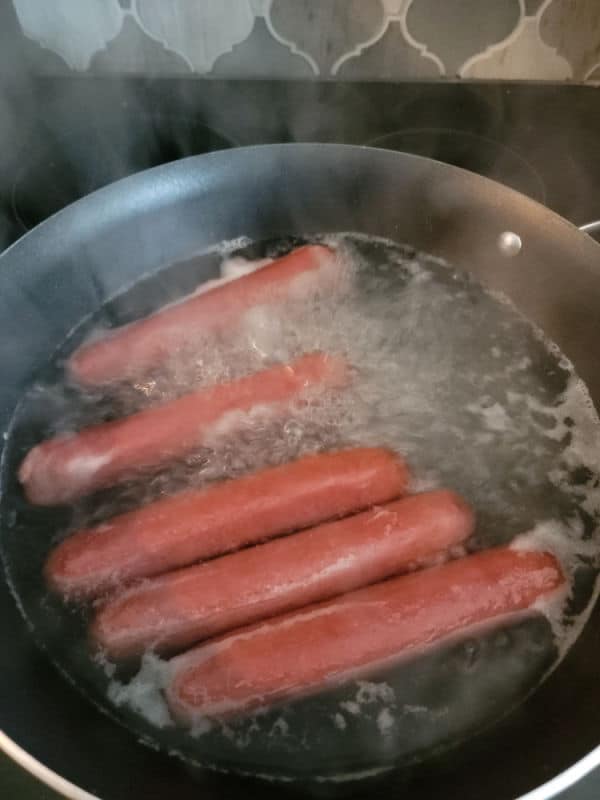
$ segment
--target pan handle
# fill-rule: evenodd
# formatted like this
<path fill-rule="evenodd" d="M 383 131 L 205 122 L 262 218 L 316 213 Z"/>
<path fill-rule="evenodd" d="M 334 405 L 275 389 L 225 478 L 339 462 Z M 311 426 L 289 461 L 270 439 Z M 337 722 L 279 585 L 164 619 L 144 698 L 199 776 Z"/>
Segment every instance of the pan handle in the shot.
<path fill-rule="evenodd" d="M 594 237 L 595 235 L 600 234 L 600 220 L 596 220 L 583 225 L 579 226 L 579 230 L 588 234 Z"/>

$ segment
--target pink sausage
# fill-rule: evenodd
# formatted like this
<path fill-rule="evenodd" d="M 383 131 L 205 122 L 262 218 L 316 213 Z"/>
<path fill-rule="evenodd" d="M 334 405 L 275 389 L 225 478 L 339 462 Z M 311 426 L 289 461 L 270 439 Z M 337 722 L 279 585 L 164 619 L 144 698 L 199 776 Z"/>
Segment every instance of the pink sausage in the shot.
<path fill-rule="evenodd" d="M 341 267 L 334 251 L 321 245 L 305 245 L 253 272 L 205 292 L 190 296 L 182 301 L 150 316 L 116 330 L 101 339 L 81 346 L 70 358 L 68 368 L 74 379 L 85 385 L 97 385 L 125 379 L 159 366 L 179 349 L 200 336 L 225 330 L 238 323 L 242 314 L 254 305 L 280 302 L 291 294 L 305 296 L 320 289 L 333 287 L 340 276 Z"/>
<path fill-rule="evenodd" d="M 19 470 L 19 478 L 30 502 L 42 505 L 65 503 L 85 494 L 117 483 L 130 477 L 140 470 L 155 468 L 189 454 L 204 443 L 218 424 L 232 412 L 248 413 L 256 406 L 268 406 L 276 412 L 311 388 L 343 387 L 348 379 L 347 365 L 342 359 L 318 353 L 303 356 L 290 364 L 282 364 L 242 378 L 197 391 L 153 409 L 143 411 L 122 419 L 89 427 L 76 434 L 59 436 L 39 444 L 28 453 Z"/>
<path fill-rule="evenodd" d="M 520 551 L 503 548 L 481 553 L 352 592 L 342 597 L 305 608 L 238 631 L 202 645 L 172 660 L 166 694 L 171 711 L 182 724 L 191 724 L 203 717 L 219 717 L 243 714 L 259 707 L 268 706 L 334 686 L 395 662 L 402 655 L 418 652 L 452 634 L 466 632 L 470 626 L 499 618 L 528 608 L 539 599 L 555 591 L 565 581 L 558 563 L 549 553 Z"/>
<path fill-rule="evenodd" d="M 307 456 L 287 464 L 262 470 L 241 478 L 221 482 L 201 490 L 192 490 L 159 500 L 140 509 L 118 516 L 96 528 L 77 532 L 65 540 L 52 552 L 46 566 L 46 576 L 53 589 L 66 597 L 91 598 L 126 581 L 158 574 L 302 528 L 386 502 L 403 494 L 407 489 L 408 472 L 403 460 L 384 448 L 354 448 L 329 453 Z"/>
<path fill-rule="evenodd" d="M 451 491 L 441 490 L 408 497 L 345 519 L 323 524 L 318 527 L 144 582 L 109 601 L 97 615 L 92 628 L 93 639 L 111 657 L 121 658 L 140 654 L 150 648 L 161 651 L 179 648 L 220 633 L 370 584 L 444 554 L 451 547 L 464 541 L 473 532 L 474 518 L 467 504 Z"/>

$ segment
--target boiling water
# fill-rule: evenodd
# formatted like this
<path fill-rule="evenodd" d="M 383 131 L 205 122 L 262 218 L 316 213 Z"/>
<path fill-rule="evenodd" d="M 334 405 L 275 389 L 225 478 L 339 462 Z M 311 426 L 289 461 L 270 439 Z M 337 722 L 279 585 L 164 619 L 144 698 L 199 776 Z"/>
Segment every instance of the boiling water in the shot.
<path fill-rule="evenodd" d="M 119 323 L 176 299 L 201 279 L 219 279 L 219 262 L 225 262 L 225 278 L 258 265 L 245 260 L 275 256 L 298 242 L 251 244 L 239 241 L 148 278 L 104 307 L 97 318 L 74 332 L 55 361 L 22 403 L 8 437 L 4 463 L 3 556 L 13 590 L 32 631 L 66 675 L 91 698 L 146 740 L 197 763 L 282 777 L 308 774 L 329 779 L 424 758 L 429 752 L 467 737 L 521 702 L 559 661 L 578 634 L 593 603 L 599 567 L 600 469 L 600 425 L 586 390 L 565 357 L 502 298 L 487 291 L 442 262 L 393 243 L 350 234 L 315 237 L 336 247 L 348 277 L 330 296 L 318 296 L 310 303 L 294 295 L 279 309 L 257 307 L 241 318 L 239 328 L 209 342 L 197 341 L 156 374 L 104 394 L 81 394 L 61 381 L 60 360 L 85 336 L 96 335 L 107 322 Z M 416 491 L 443 485 L 461 492 L 476 510 L 479 523 L 467 547 L 472 551 L 502 544 L 549 549 L 558 556 L 569 579 L 569 591 L 530 614 L 453 640 L 424 655 L 332 691 L 228 724 L 204 723 L 189 733 L 175 728 L 161 695 L 166 664 L 151 653 L 129 672 L 90 653 L 86 637 L 87 611 L 66 607 L 46 592 L 40 571 L 50 548 L 70 531 L 190 485 L 200 486 L 314 452 L 352 444 L 387 445 L 408 458 Z M 258 411 L 219 431 L 219 436 L 184 461 L 124 486 L 83 500 L 70 509 L 35 509 L 25 503 L 16 483 L 15 471 L 26 450 L 41 438 L 164 402 L 196 387 L 236 377 L 316 349 L 345 355 L 354 369 L 350 390 L 316 396 L 278 421 Z"/>

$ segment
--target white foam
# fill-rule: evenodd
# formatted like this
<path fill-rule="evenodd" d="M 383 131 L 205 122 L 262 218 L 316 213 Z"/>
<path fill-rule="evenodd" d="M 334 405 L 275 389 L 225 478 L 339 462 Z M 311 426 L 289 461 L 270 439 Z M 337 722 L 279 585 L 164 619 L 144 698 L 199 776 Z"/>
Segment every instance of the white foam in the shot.
<path fill-rule="evenodd" d="M 222 280 L 232 280 L 254 272 L 271 263 L 274 259 L 268 258 L 249 260 L 239 257 L 229 257 L 223 261 L 220 268 L 221 272 Z"/>
<path fill-rule="evenodd" d="M 340 708 L 341 708 L 348 713 L 354 716 L 358 715 L 361 711 L 361 707 L 359 703 L 355 701 L 344 701 L 340 703 Z"/>
<path fill-rule="evenodd" d="M 379 713 L 377 717 L 377 726 L 379 731 L 382 736 L 388 735 L 395 725 L 395 720 L 393 715 L 389 708 L 384 708 Z"/>
<path fill-rule="evenodd" d="M 483 423 L 486 428 L 495 432 L 508 431 L 511 425 L 511 421 L 505 409 L 500 403 L 496 402 L 489 406 L 483 406 L 473 403 L 467 405 L 467 410 L 475 414 L 479 414 L 483 419 Z"/>
<path fill-rule="evenodd" d="M 198 296 L 206 293 L 235 280 L 258 270 L 272 262 L 272 259 L 265 259 L 247 260 L 238 256 L 234 257 L 225 258 L 220 266 L 220 271 L 221 277 L 205 281 L 192 292 L 173 302 L 167 305 L 163 306 L 161 310 L 183 303 L 193 296 Z"/>
<path fill-rule="evenodd" d="M 369 705 L 376 702 L 395 703 L 395 694 L 393 688 L 384 682 L 374 682 L 363 680 L 357 681 L 358 687 L 355 699 L 359 705 Z"/>
<path fill-rule="evenodd" d="M 269 732 L 269 737 L 286 737 L 289 732 L 289 725 L 284 717 L 279 717 L 273 724 Z"/>
<path fill-rule="evenodd" d="M 333 717 L 335 727 L 340 730 L 345 730 L 347 727 L 347 723 L 345 718 L 342 713 L 336 712 Z"/>
<path fill-rule="evenodd" d="M 113 455 L 110 451 L 102 455 L 95 456 L 91 455 L 84 455 L 72 457 L 66 461 L 66 467 L 70 475 L 77 479 L 82 479 L 90 477 L 94 475 L 101 469 L 112 461 Z"/>
<path fill-rule="evenodd" d="M 174 724 L 162 692 L 168 680 L 168 667 L 166 663 L 149 652 L 143 657 L 140 670 L 131 681 L 125 684 L 115 679 L 111 680 L 108 689 L 108 699 L 117 706 L 127 706 L 158 728 L 170 727 Z"/>
<path fill-rule="evenodd" d="M 404 713 L 416 715 L 425 714 L 429 713 L 429 709 L 425 706 L 406 704 L 402 708 Z"/>
<path fill-rule="evenodd" d="M 596 579 L 596 584 L 590 601 L 583 613 L 574 616 L 567 613 L 574 583 L 575 573 L 582 563 L 582 559 L 599 562 L 600 555 L 597 538 L 584 539 L 582 522 L 577 519 L 562 521 L 550 519 L 540 522 L 529 531 L 513 540 L 510 547 L 517 550 L 544 551 L 552 553 L 559 561 L 566 580 L 565 589 L 557 591 L 551 598 L 541 598 L 533 607 L 546 616 L 550 623 L 559 649 L 559 660 L 553 665 L 555 669 L 579 636 L 588 619 L 600 592 L 600 577 Z"/>

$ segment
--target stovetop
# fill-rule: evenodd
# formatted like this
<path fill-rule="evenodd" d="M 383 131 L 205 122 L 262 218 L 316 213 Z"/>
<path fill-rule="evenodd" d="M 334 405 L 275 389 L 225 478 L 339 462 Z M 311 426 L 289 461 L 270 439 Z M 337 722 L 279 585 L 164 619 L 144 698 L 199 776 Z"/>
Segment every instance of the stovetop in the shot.
<path fill-rule="evenodd" d="M 0 144 L 5 155 L 0 168 L 0 247 L 5 246 L 55 211 L 92 190 L 133 172 L 181 157 L 223 148 L 271 142 L 308 141 L 342 142 L 401 150 L 437 158 L 504 182 L 579 224 L 600 217 L 600 199 L 595 188 L 600 185 L 600 106 L 595 88 L 559 85 L 432 83 L 371 83 L 175 80 L 73 78 L 40 78 L 28 84 L 28 94 L 14 125 L 0 126 Z"/>
<path fill-rule="evenodd" d="M 155 80 L 74 77 L 28 79 L 25 91 L 17 92 L 18 106 L 10 102 L 4 109 L 0 133 L 0 251 L 49 215 L 89 192 L 125 175 L 185 156 L 230 147 L 275 142 L 341 142 L 402 150 L 439 159 L 490 177 L 514 187 L 579 225 L 600 218 L 600 106 L 596 88 L 546 84 L 370 83 L 245 81 L 217 81 L 188 78 Z M 599 770 L 562 795 L 563 800 L 592 800 L 600 796 Z M 22 797 L 40 798 L 49 796 L 34 782 L 19 790 Z M 0 785 L 11 785 L 11 767 L 0 758 Z"/>

